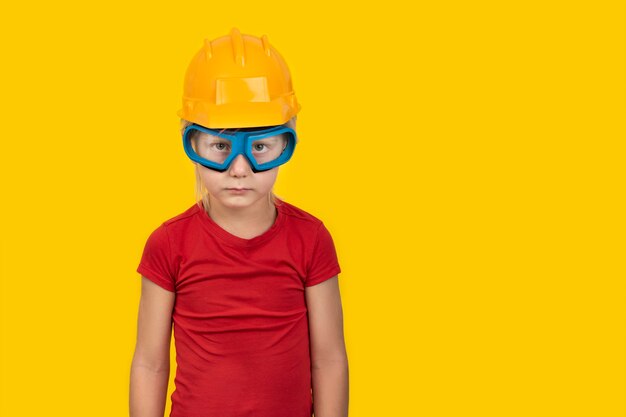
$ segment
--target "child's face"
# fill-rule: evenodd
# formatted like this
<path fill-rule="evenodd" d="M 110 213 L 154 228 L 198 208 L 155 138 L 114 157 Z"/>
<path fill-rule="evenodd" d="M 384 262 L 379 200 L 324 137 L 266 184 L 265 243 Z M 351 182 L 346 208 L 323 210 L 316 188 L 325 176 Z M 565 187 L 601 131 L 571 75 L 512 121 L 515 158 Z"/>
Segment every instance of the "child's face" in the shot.
<path fill-rule="evenodd" d="M 243 155 L 238 155 L 232 162 L 228 169 L 223 172 L 213 170 L 196 163 L 196 168 L 205 187 L 210 195 L 211 201 L 216 200 L 222 205 L 231 208 L 241 208 L 251 206 L 261 201 L 268 201 L 268 195 L 271 191 L 277 178 L 278 172 L 278 167 L 265 171 L 254 173 L 249 163 Z M 245 188 L 241 191 L 233 189 Z"/>

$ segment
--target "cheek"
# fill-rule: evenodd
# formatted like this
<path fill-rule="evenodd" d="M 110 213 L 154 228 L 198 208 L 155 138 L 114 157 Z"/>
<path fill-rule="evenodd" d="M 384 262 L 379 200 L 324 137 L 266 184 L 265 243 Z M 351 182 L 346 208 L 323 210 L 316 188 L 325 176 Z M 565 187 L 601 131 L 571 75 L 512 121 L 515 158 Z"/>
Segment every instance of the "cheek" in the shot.
<path fill-rule="evenodd" d="M 215 171 L 213 171 L 207 168 L 202 167 L 197 169 L 199 169 L 199 176 L 202 182 L 207 189 L 209 189 L 215 184 L 217 179 L 216 174 L 219 174 Z"/>
<path fill-rule="evenodd" d="M 276 181 L 278 173 L 278 169 L 276 168 L 275 168 L 271 170 L 266 172 L 265 172 L 262 178 L 262 182 L 268 186 L 271 186 Z"/>

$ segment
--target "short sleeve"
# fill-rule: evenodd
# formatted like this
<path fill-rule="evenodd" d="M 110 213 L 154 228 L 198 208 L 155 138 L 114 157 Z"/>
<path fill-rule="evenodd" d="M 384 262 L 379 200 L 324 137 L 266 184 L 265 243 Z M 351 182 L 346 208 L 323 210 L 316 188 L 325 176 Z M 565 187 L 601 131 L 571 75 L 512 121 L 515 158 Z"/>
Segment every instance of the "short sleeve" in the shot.
<path fill-rule="evenodd" d="M 161 224 L 158 228 L 153 231 L 146 241 L 143 252 L 137 272 L 144 276 L 168 291 L 175 292 L 175 274 L 172 265 L 171 248 L 165 224 Z"/>
<path fill-rule="evenodd" d="M 318 228 L 316 240 L 307 272 L 305 286 L 312 286 L 320 283 L 337 275 L 341 272 L 334 243 L 331 234 L 322 222 Z"/>

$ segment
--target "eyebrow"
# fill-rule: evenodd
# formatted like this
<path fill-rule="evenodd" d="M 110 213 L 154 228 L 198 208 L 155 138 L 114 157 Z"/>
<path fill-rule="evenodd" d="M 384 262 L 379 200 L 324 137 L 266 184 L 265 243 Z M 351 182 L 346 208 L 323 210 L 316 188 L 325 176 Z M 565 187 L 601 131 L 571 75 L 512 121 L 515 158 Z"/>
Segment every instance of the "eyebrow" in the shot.
<path fill-rule="evenodd" d="M 254 139 L 253 142 L 262 141 L 272 141 L 274 142 L 282 138 L 282 134 L 278 134 L 280 135 L 275 135 L 259 139 Z"/>
<path fill-rule="evenodd" d="M 286 132 L 281 132 L 276 134 L 262 138 L 257 139 L 253 139 L 253 142 L 262 141 L 266 141 L 275 142 L 285 140 L 286 136 Z M 205 140 L 213 140 L 215 139 L 228 140 L 227 138 L 223 138 L 217 134 L 200 131 L 196 131 L 199 138 Z M 235 129 L 223 129 L 218 131 L 220 133 L 231 135 L 233 134 Z M 253 127 L 249 129 L 254 129 Z"/>
<path fill-rule="evenodd" d="M 203 132 L 200 132 L 197 137 L 199 140 L 206 141 L 212 141 L 216 140 L 227 141 L 227 139 L 219 136 Z"/>

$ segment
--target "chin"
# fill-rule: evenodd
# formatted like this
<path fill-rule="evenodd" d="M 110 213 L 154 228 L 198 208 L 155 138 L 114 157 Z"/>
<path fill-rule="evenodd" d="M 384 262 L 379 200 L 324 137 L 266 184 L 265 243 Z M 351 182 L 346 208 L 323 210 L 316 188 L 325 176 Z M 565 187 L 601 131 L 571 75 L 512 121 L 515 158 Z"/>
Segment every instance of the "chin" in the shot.
<path fill-rule="evenodd" d="M 224 206 L 234 208 L 252 206 L 257 200 L 248 196 L 232 196 L 230 197 L 219 200 Z"/>

